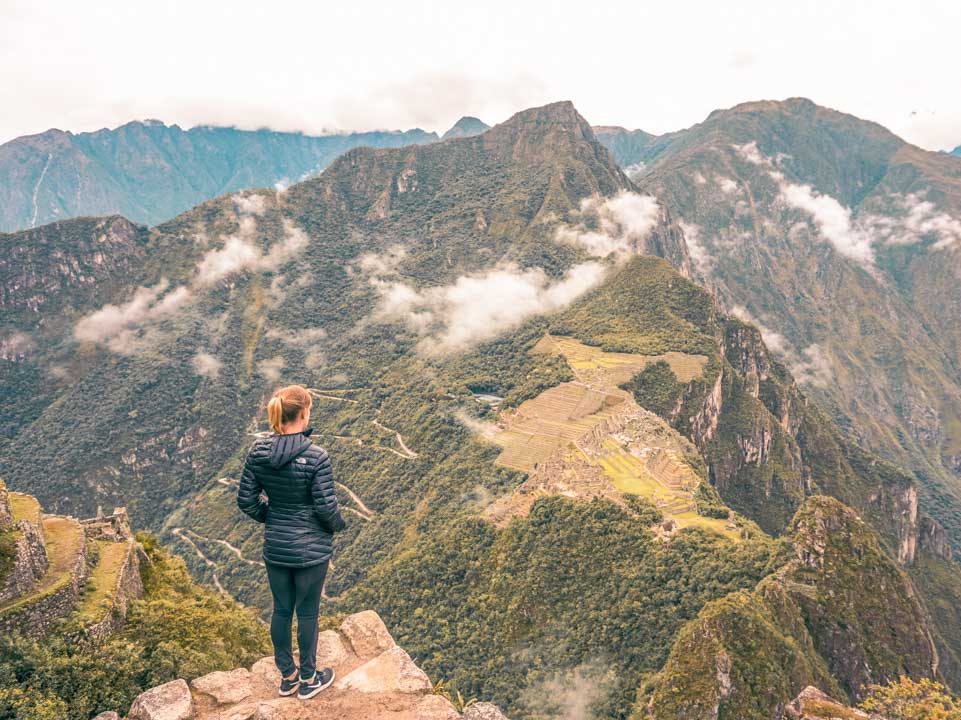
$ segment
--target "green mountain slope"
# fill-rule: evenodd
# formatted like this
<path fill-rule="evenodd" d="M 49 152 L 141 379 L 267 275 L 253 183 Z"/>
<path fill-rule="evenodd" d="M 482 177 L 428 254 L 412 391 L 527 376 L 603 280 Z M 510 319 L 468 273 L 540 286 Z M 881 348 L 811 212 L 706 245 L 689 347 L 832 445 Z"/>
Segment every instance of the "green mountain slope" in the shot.
<path fill-rule="evenodd" d="M 713 113 L 700 125 L 658 139 L 659 151 L 636 182 L 662 199 L 682 221 L 698 277 L 711 286 L 724 306 L 763 329 L 767 342 L 805 388 L 858 443 L 909 469 L 921 480 L 925 507 L 946 525 L 954 542 L 960 538 L 961 377 L 958 364 L 961 300 L 955 284 L 961 261 L 961 163 L 951 156 L 921 151 L 875 124 L 817 106 L 806 100 L 795 100 L 751 103 Z"/>
<path fill-rule="evenodd" d="M 157 121 L 131 122 L 114 129 L 76 134 L 55 130 L 15 139 L 0 146 L 0 176 L 6 178 L 0 190 L 0 231 L 11 231 L 77 216 L 122 214 L 133 221 L 152 225 L 170 218 L 207 199 L 244 188 L 271 187 L 278 183 L 289 184 L 321 171 L 338 155 L 357 146 L 389 147 L 434 142 L 438 136 L 420 130 L 307 136 L 301 134 L 201 126 L 185 131 L 176 125 L 168 126 Z"/>
<path fill-rule="evenodd" d="M 683 233 L 671 212 L 640 195 L 569 102 L 521 112 L 481 135 L 412 148 L 351 150 L 319 176 L 280 192 L 260 191 L 213 199 L 150 231 L 118 220 L 79 220 L 3 237 L 9 248 L 32 261 L 5 267 L 3 309 L 5 408 L 26 395 L 32 403 L 6 427 L 0 457 L 11 486 L 36 493 L 50 509 L 87 514 L 118 500 L 189 562 L 194 574 L 263 609 L 269 604 L 259 556 L 260 529 L 235 510 L 235 486 L 246 447 L 263 426 L 263 403 L 277 383 L 300 382 L 312 389 L 315 438 L 333 454 L 349 528 L 340 538 L 327 589 L 327 612 L 375 607 L 431 676 L 448 678 L 467 695 L 490 698 L 519 717 L 627 717 L 640 685 L 663 668 L 679 630 L 711 603 L 752 589 L 787 562 L 779 534 L 796 532 L 791 520 L 811 494 L 833 495 L 876 528 L 878 540 L 844 536 L 851 552 L 870 553 L 901 581 L 894 559 L 913 569 L 930 560 L 938 570 L 919 573 L 920 601 L 874 652 L 896 654 L 912 674 L 925 663 L 912 639 L 930 632 L 944 657 L 958 652 L 948 595 L 961 578 L 936 523 L 919 511 L 912 479 L 856 446 L 799 390 L 790 371 L 770 355 L 757 329 L 723 313 L 712 296 L 684 276 L 693 271 Z M 846 687 L 848 681 L 822 647 L 804 660 L 809 676 Z M 44 257 L 53 257 L 58 279 L 36 308 L 16 289 L 34 287 Z M 99 253 L 97 238 L 108 233 L 111 222 L 130 235 L 125 252 Z M 804 642 L 801 626 L 778 621 L 775 634 L 786 643 Z M 884 680 L 889 666 L 880 665 L 857 682 Z M 857 586 L 857 566 L 844 586 Z"/>

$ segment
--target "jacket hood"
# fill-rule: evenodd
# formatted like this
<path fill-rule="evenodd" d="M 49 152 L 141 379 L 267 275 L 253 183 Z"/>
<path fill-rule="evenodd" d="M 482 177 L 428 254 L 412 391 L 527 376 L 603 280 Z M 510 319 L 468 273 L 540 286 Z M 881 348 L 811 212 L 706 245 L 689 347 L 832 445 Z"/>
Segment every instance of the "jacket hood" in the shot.
<path fill-rule="evenodd" d="M 280 468 L 290 462 L 308 448 L 312 443 L 308 436 L 312 433 L 312 428 L 307 428 L 302 432 L 272 436 L 270 452 L 268 463 L 275 469 Z"/>

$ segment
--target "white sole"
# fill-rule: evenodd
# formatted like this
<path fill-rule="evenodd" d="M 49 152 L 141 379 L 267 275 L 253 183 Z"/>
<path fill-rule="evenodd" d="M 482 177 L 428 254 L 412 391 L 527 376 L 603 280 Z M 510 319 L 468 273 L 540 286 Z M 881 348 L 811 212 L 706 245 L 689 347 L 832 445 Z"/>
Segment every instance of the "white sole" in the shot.
<path fill-rule="evenodd" d="M 298 698 L 302 700 L 307 700 L 312 698 L 328 687 L 334 682 L 335 677 L 335 673 L 332 669 L 331 674 L 331 678 L 325 683 L 312 690 L 310 694 L 304 695 L 298 694 Z"/>
<path fill-rule="evenodd" d="M 299 685 L 288 691 L 278 690 L 278 695 L 282 697 L 287 697 L 297 693 L 299 689 Z"/>

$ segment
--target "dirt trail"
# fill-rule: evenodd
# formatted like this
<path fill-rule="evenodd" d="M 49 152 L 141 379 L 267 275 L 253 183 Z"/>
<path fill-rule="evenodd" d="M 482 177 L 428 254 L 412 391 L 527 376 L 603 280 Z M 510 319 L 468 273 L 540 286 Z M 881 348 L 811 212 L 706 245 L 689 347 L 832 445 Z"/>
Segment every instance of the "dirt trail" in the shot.
<path fill-rule="evenodd" d="M 399 452 L 390 448 L 384 448 L 405 459 L 413 459 L 418 457 L 418 453 L 411 450 L 406 444 L 401 434 L 396 430 L 382 424 L 377 418 L 370 422 L 377 428 L 389 433 L 393 433 L 398 444 L 401 448 L 403 452 Z"/>
<path fill-rule="evenodd" d="M 361 512 L 369 517 L 377 514 L 367 506 L 354 491 L 339 481 L 335 481 L 335 485 L 339 487 L 346 492 L 349 496 L 358 506 Z"/>
<path fill-rule="evenodd" d="M 43 169 L 36 185 L 33 191 L 32 200 L 33 211 L 30 226 L 32 228 L 36 227 L 38 216 L 38 197 L 40 188 L 47 172 L 52 159 L 52 155 L 48 153 L 45 165 Z"/>
<path fill-rule="evenodd" d="M 216 563 L 208 558 L 191 538 L 187 537 L 182 528 L 178 527 L 172 529 L 172 534 L 190 546 L 205 564 L 212 569 L 212 579 L 215 586 L 222 595 L 229 597 L 229 594 L 220 582 L 216 572 L 218 567 Z"/>
<path fill-rule="evenodd" d="M 216 543 L 225 547 L 230 551 L 241 561 L 247 564 L 257 566 L 264 567 L 265 562 L 246 558 L 238 548 L 225 540 L 214 538 L 209 538 L 201 535 L 192 530 L 187 529 L 186 532 L 196 538 L 206 542 Z"/>

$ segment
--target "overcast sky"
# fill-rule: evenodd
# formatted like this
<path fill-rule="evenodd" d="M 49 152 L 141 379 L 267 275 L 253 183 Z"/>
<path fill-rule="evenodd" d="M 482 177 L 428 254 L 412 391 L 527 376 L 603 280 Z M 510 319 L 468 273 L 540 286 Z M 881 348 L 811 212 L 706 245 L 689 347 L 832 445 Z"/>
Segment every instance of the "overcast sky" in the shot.
<path fill-rule="evenodd" d="M 442 131 L 466 113 L 494 124 L 523 108 L 569 98 L 592 124 L 617 124 L 659 133 L 699 123 L 711 110 L 750 100 L 806 96 L 822 104 L 882 123 L 909 140 L 934 150 L 961 145 L 961 1 L 885 1 L 677 0 L 650 2 L 487 0 L 481 3 L 352 0 L 337 3 L 252 0 L 170 2 L 130 0 L 0 0 L 0 142 L 53 127 L 75 131 L 112 127 L 132 119 L 156 118 L 187 127 L 204 123 L 318 132 L 334 129 L 421 128 Z"/>

